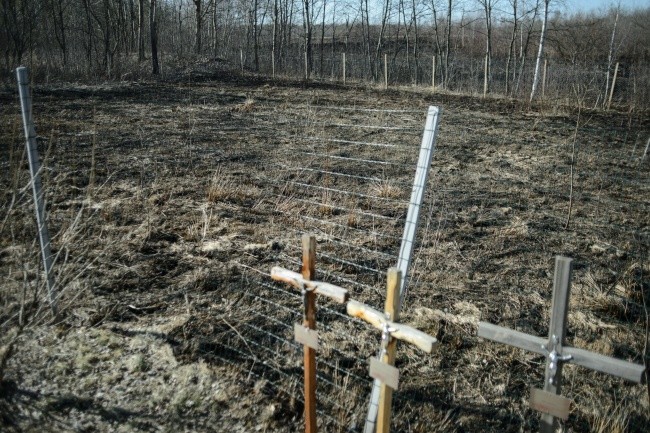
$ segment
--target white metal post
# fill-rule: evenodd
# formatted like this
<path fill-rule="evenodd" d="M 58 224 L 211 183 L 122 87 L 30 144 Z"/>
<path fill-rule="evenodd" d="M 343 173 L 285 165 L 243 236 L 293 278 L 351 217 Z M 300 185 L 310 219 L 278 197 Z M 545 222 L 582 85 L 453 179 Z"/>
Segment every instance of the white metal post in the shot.
<path fill-rule="evenodd" d="M 57 316 L 57 299 L 54 276 L 52 272 L 53 259 L 52 257 L 49 233 L 46 225 L 44 203 L 42 187 L 40 176 L 40 164 L 37 146 L 36 135 L 32 115 L 32 103 L 29 88 L 29 75 L 27 67 L 19 67 L 16 71 L 20 97 L 21 107 L 32 186 L 35 208 L 36 219 L 47 287 L 50 306 L 54 315 Z"/>

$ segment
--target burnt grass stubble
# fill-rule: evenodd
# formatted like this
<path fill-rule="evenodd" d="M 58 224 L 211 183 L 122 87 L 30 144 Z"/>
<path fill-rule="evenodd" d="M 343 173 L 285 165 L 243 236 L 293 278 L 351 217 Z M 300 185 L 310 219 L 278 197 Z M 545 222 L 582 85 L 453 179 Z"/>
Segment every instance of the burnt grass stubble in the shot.
<path fill-rule="evenodd" d="M 536 430 L 539 417 L 526 404 L 530 386 L 543 386 L 543 358 L 476 338 L 477 319 L 544 336 L 548 329 L 554 255 L 563 254 L 575 259 L 568 337 L 569 344 L 640 363 L 644 361 L 648 300 L 648 161 L 639 160 L 650 126 L 648 112 L 587 111 L 541 105 L 530 110 L 511 100 L 443 94 L 409 88 L 382 90 L 367 87 L 266 80 L 258 77 L 194 72 L 166 82 L 145 81 L 86 85 L 63 84 L 34 87 L 34 111 L 54 250 L 57 254 L 64 312 L 58 324 L 32 318 L 36 307 L 29 294 L 42 285 L 29 190 L 20 115 L 16 91 L 6 87 L 0 94 L 3 218 L 0 246 L 3 322 L 19 312 L 22 288 L 28 286 L 25 312 L 28 322 L 7 363 L 0 395 L 0 425 L 3 431 L 295 431 L 302 429 L 300 363 L 268 359 L 288 375 L 264 368 L 264 353 L 254 362 L 242 355 L 258 349 L 238 330 L 258 305 L 243 292 L 265 293 L 242 265 L 269 270 L 280 251 L 300 241 L 283 229 L 294 222 L 278 211 L 269 188 L 279 149 L 293 146 L 286 128 L 304 105 L 422 110 L 422 125 L 427 105 L 439 105 L 444 109 L 428 194 L 434 205 L 428 235 L 418 246 L 418 284 L 409 292 L 402 319 L 436 336 L 442 344 L 429 358 L 403 347 L 397 357 L 403 381 L 394 399 L 394 431 L 514 432 Z M 565 368 L 564 394 L 575 399 L 567 431 L 644 431 L 650 421 L 646 388 L 572 366 Z M 567 229 L 572 139 L 578 121 L 571 220 Z M 366 354 L 357 354 L 362 360 L 376 350 L 376 334 L 367 333 Z M 17 330 L 7 324 L 0 341 L 5 346 Z M 325 431 L 339 431 L 338 423 L 321 419 Z M 339 401 L 364 409 L 363 401 Z"/>

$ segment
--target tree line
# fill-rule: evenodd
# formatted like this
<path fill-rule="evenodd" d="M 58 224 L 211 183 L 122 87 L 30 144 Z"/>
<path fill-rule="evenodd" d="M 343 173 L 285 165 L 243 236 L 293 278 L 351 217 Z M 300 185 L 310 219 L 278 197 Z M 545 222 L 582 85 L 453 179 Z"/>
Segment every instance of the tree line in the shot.
<path fill-rule="evenodd" d="M 183 61 L 201 59 L 223 59 L 238 67 L 265 74 L 276 72 L 312 79 L 340 79 L 344 52 L 348 78 L 380 82 L 386 69 L 392 83 L 435 85 L 453 91 L 498 93 L 515 97 L 540 97 L 540 86 L 547 97 L 566 98 L 603 106 L 613 84 L 620 104 L 646 105 L 650 97 L 650 7 L 627 11 L 614 3 L 609 9 L 590 13 L 569 13 L 552 0 L 0 0 L 0 44 L 3 79 L 8 80 L 11 70 L 22 63 L 32 67 L 33 73 L 46 79 L 116 79 L 159 73 L 166 65 L 170 70 Z"/>

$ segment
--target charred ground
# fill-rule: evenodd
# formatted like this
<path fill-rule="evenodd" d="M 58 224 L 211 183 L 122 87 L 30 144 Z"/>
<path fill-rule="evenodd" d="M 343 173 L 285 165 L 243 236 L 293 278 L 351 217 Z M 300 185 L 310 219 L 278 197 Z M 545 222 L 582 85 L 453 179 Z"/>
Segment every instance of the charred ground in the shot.
<path fill-rule="evenodd" d="M 1 91 L 2 221 L 0 242 L 3 348 L 16 336 L 19 313 L 27 320 L 5 368 L 0 399 L 2 431 L 297 431 L 301 428 L 300 365 L 293 360 L 271 360 L 252 354 L 270 342 L 250 340 L 242 325 L 262 327 L 274 324 L 250 322 L 250 312 L 262 307 L 247 292 L 271 296 L 271 289 L 259 286 L 249 268 L 270 269 L 297 239 L 284 230 L 295 222 L 278 208 L 276 179 L 285 179 L 273 169 L 280 148 L 292 146 L 292 122 L 306 106 L 325 106 L 422 110 L 422 124 L 427 105 L 440 105 L 444 111 L 430 182 L 429 234 L 418 244 L 418 282 L 407 298 L 402 319 L 438 337 L 439 351 L 427 360 L 406 349 L 398 358 L 404 381 L 396 397 L 394 426 L 397 431 L 515 432 L 535 429 L 537 416 L 526 405 L 529 386 L 542 384 L 542 358 L 479 340 L 475 334 L 478 319 L 541 335 L 547 334 L 553 257 L 560 253 L 574 258 L 576 263 L 569 321 L 570 344 L 642 364 L 647 357 L 649 201 L 649 158 L 641 159 L 650 128 L 648 113 L 538 106 L 531 109 L 511 100 L 436 93 L 414 88 L 389 89 L 269 80 L 199 68 L 166 82 L 35 85 L 33 109 L 44 167 L 43 175 L 60 285 L 65 288 L 63 317 L 54 324 L 40 310 L 35 291 L 41 284 L 19 109 L 16 91 Z M 647 388 L 568 366 L 565 393 L 576 400 L 568 431 L 643 431 L 649 420 Z M 327 432 L 355 424 L 344 410 L 322 421 Z M 359 402 L 346 393 L 340 403 L 363 413 L 367 389 L 359 388 Z M 366 336 L 346 349 L 372 354 L 377 341 Z M 363 376 L 365 365 L 355 366 L 355 357 L 336 361 Z M 375 302 L 378 294 L 355 294 L 363 300 Z M 403 225 L 403 214 L 395 209 L 397 226 Z M 296 319 L 278 312 L 278 321 Z"/>

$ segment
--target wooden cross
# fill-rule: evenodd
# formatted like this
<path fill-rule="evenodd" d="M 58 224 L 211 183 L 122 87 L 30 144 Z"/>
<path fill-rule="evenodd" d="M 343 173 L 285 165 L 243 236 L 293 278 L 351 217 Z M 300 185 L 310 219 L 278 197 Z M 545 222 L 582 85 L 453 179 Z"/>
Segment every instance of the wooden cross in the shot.
<path fill-rule="evenodd" d="M 580 349 L 564 345 L 572 268 L 572 258 L 556 257 L 551 319 L 548 339 L 529 335 L 521 332 L 483 322 L 479 323 L 478 336 L 543 355 L 547 358 L 544 389 L 531 388 L 530 406 L 543 413 L 540 425 L 540 433 L 554 433 L 558 426 L 558 418 L 567 420 L 569 412 L 570 400 L 560 395 L 562 382 L 562 367 L 564 363 L 569 362 L 642 384 L 646 367 Z"/>
<path fill-rule="evenodd" d="M 408 326 L 398 323 L 399 318 L 401 271 L 396 268 L 390 268 L 387 277 L 387 295 L 385 303 L 385 314 L 362 303 L 352 300 L 347 303 L 347 313 L 351 316 L 362 319 L 382 331 L 382 344 L 378 358 L 370 358 L 370 376 L 381 383 L 379 390 L 379 398 L 376 407 L 371 407 L 366 424 L 366 428 L 374 429 L 376 420 L 376 433 L 387 433 L 390 428 L 390 422 L 392 399 L 392 391 L 397 389 L 399 382 L 399 371 L 394 366 L 397 340 L 402 340 L 412 344 L 429 354 L 437 343 L 436 339 L 423 332 Z"/>
<path fill-rule="evenodd" d="M 302 291 L 304 302 L 304 317 L 302 325 L 294 324 L 295 340 L 304 345 L 304 363 L 305 433 L 315 433 L 317 429 L 316 406 L 316 364 L 315 355 L 318 348 L 318 335 L 316 331 L 316 294 L 324 295 L 340 303 L 345 303 L 348 299 L 348 293 L 346 289 L 328 283 L 312 281 L 315 276 L 315 260 L 316 242 L 315 237 L 305 234 L 302 238 L 303 255 L 302 268 L 302 274 L 293 272 L 280 267 L 274 267 L 271 271 L 271 277 L 277 281 L 282 281 Z"/>

